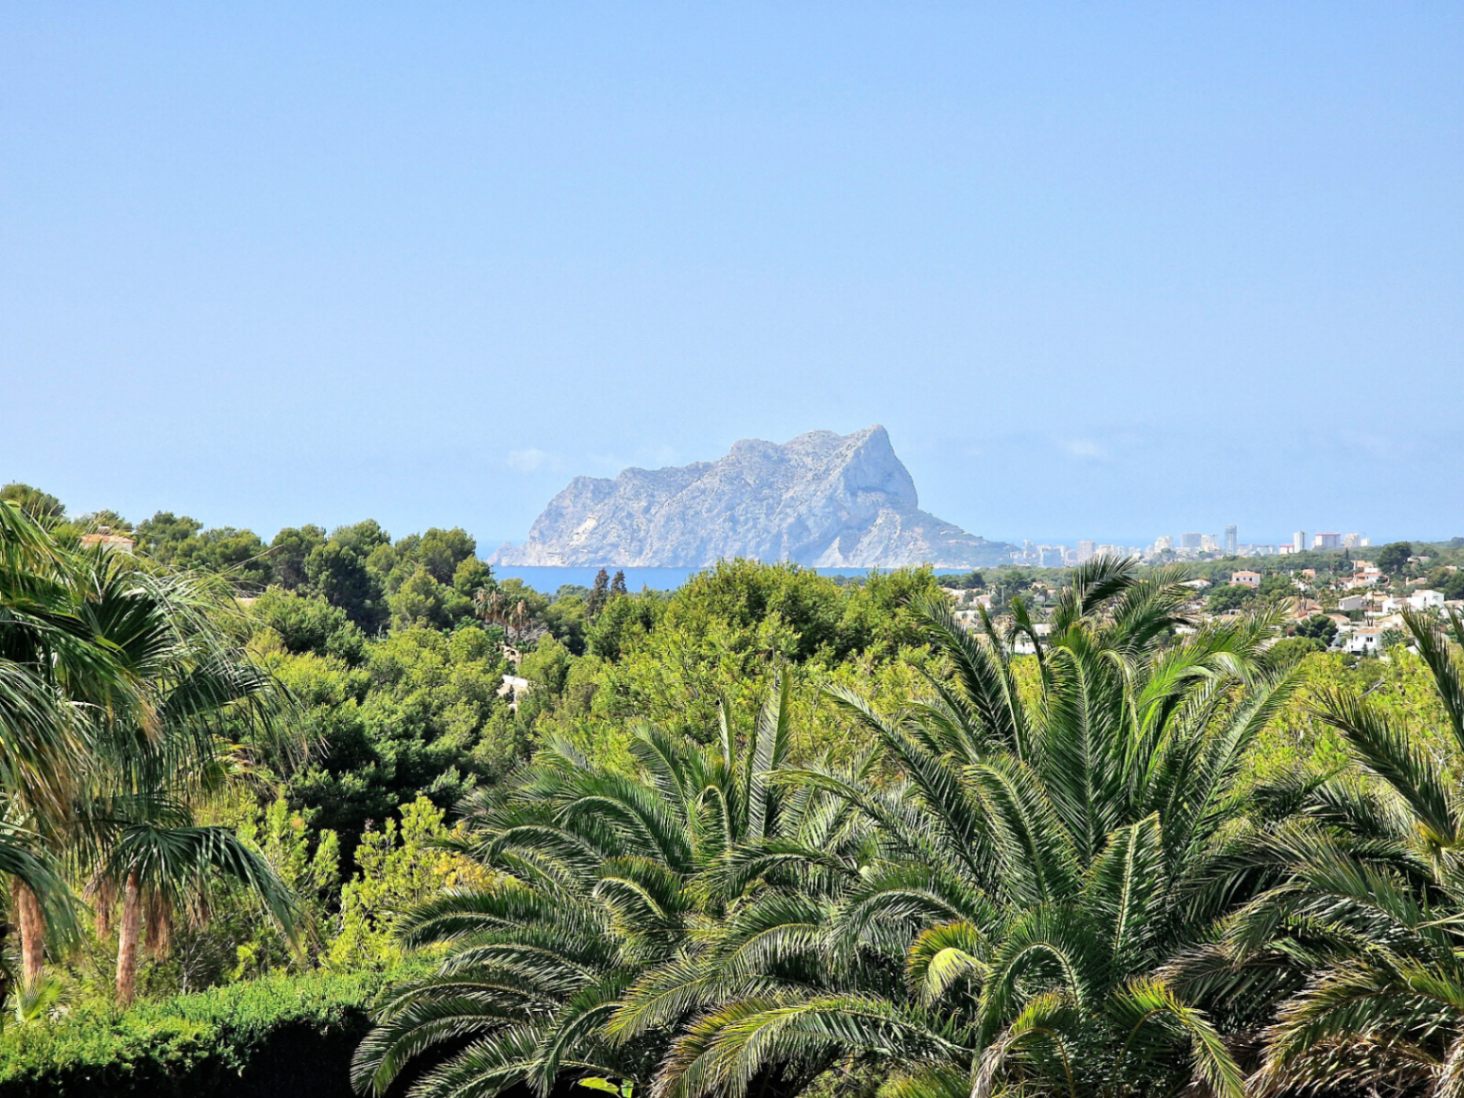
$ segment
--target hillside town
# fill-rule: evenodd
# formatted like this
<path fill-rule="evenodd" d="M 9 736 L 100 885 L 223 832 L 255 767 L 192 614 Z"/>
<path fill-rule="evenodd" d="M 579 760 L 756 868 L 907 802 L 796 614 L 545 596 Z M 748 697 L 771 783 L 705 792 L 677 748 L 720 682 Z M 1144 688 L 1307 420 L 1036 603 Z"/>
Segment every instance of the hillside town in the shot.
<path fill-rule="evenodd" d="M 1374 548 L 1360 535 L 1316 534 L 1307 547 L 1299 531 L 1292 544 L 1257 553 L 1254 546 L 1239 546 L 1229 554 L 1208 535 L 1185 535 L 1177 549 L 1166 536 L 1146 550 L 1082 542 L 1052 568 L 1058 569 L 1100 558 L 1137 559 L 1156 566 L 1185 561 L 1195 576 L 1185 582 L 1195 596 L 1181 611 L 1193 624 L 1180 627 L 1182 631 L 1235 618 L 1265 606 L 1282 616 L 1285 639 L 1299 638 L 1317 650 L 1386 658 L 1386 650 L 1406 638 L 1405 611 L 1446 619 L 1452 611 L 1464 612 L 1464 568 L 1458 561 L 1461 539 L 1436 547 L 1401 542 Z M 1049 631 L 1043 619 L 1062 585 L 1062 574 L 1017 568 L 995 571 L 979 583 L 943 577 L 944 589 L 955 603 L 958 620 L 969 629 L 979 627 L 985 615 L 1001 628 L 1012 625 L 1016 600 L 1033 620 L 1037 644 Z M 1034 640 L 1025 634 L 1013 642 L 1017 653 L 1036 651 Z M 1039 559 L 1048 551 L 1067 547 L 1037 546 Z M 1367 558 L 1353 550 L 1367 550 Z"/>

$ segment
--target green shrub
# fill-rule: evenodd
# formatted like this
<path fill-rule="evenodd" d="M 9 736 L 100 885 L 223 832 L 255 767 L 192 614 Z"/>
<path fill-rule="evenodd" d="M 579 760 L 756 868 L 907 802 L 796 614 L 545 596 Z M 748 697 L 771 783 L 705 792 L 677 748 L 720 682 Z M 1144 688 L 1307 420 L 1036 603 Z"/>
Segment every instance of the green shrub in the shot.
<path fill-rule="evenodd" d="M 8 1026 L 0 1036 L 0 1097 L 11 1098 L 50 1096 L 177 1096 L 207 1094 L 212 1098 L 300 1093 L 325 1096 L 350 1094 L 348 1067 L 353 1048 L 368 1027 L 366 1008 L 381 988 L 402 973 L 315 973 L 302 976 L 281 974 L 148 1003 L 123 1011 L 100 1005 L 84 1005 L 56 1018 Z"/>

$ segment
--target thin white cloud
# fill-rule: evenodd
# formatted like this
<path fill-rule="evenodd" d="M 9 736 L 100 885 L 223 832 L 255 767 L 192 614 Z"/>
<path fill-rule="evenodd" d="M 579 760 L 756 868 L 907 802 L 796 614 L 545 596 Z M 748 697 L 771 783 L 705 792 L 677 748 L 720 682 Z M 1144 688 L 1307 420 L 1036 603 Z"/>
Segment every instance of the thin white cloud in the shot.
<path fill-rule="evenodd" d="M 538 448 L 526 448 L 510 451 L 505 460 L 509 467 L 521 473 L 529 474 L 558 466 L 559 460 L 555 455 Z"/>
<path fill-rule="evenodd" d="M 1108 447 L 1090 438 L 1071 438 L 1062 440 L 1061 445 L 1064 451 L 1071 456 L 1081 460 L 1095 462 L 1109 461 L 1113 455 Z"/>

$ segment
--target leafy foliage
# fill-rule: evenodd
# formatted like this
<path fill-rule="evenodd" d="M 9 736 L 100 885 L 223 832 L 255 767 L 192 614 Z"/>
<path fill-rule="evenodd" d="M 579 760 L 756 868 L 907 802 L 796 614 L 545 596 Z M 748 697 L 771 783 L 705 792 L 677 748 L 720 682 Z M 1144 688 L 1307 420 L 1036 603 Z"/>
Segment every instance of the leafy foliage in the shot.
<path fill-rule="evenodd" d="M 1220 621 L 1197 626 L 1187 573 L 1102 558 L 1066 577 L 1016 568 L 955 580 L 912 569 L 844 584 L 796 567 L 725 562 L 670 594 L 628 592 L 622 574 L 546 596 L 495 575 L 460 528 L 394 539 L 376 523 L 285 529 L 272 541 L 164 512 L 133 527 L 109 511 L 72 519 L 53 496 L 13 484 L 0 505 L 0 857 L 4 927 L 17 950 L 0 1079 L 33 1093 L 269 1087 L 270 1055 L 296 1037 L 338 1055 L 365 998 L 319 987 L 366 987 L 413 956 L 428 964 L 394 987 L 355 1063 L 359 1086 L 430 1094 L 581 1085 L 624 1095 L 856 1094 L 886 1098 L 1011 1094 L 1458 1093 L 1464 1070 L 1464 985 L 1459 845 L 1464 819 L 1464 623 L 1413 616 L 1379 659 L 1322 651 L 1337 627 L 1324 615 L 1295 619 L 1279 641 L 1280 608 L 1351 562 L 1334 553 L 1264 564 L 1260 589 L 1216 587 L 1205 602 Z M 1448 592 L 1459 575 L 1457 546 L 1384 549 L 1395 596 L 1424 582 Z M 115 958 L 141 957 L 135 1010 L 105 1006 Z M 137 536 L 136 557 L 79 549 L 79 533 L 105 526 Z M 937 585 L 984 591 L 959 621 Z M 202 1000 L 165 1000 L 171 990 L 232 981 Z"/>
<path fill-rule="evenodd" d="M 1284 701 L 1290 682 L 1265 674 L 1259 657 L 1265 622 L 1206 629 L 1175 645 L 1166 640 L 1188 595 L 1176 573 L 1138 577 L 1127 562 L 1101 561 L 1079 570 L 1054 614 L 1054 632 L 1042 650 L 1036 704 L 1024 702 L 1004 640 L 989 625 L 983 641 L 963 632 L 942 602 L 921 608 L 928 632 L 955 669 L 955 688 L 933 681 L 936 695 L 895 721 L 882 718 L 852 694 L 843 699 L 870 727 L 901 776 L 898 786 L 878 793 L 849 784 L 839 793 L 880 827 L 881 853 L 807 937 L 810 970 L 832 972 L 831 987 L 815 977 L 726 996 L 680 1035 L 655 1085 L 661 1095 L 740 1094 L 768 1070 L 813 1072 L 841 1057 L 878 1060 L 913 1089 L 994 1094 L 1018 1083 L 1029 1093 L 1094 1093 L 1139 1087 L 1174 1094 L 1197 1082 L 1217 1094 L 1241 1094 L 1243 1073 L 1206 1013 L 1157 975 L 1236 902 L 1229 889 L 1214 887 L 1217 870 L 1239 841 L 1231 830 L 1242 821 L 1235 783 L 1246 748 Z"/>
<path fill-rule="evenodd" d="M 1464 800 L 1457 780 L 1464 762 L 1464 618 L 1455 612 L 1445 629 L 1417 614 L 1404 615 L 1409 634 L 1432 678 L 1448 736 L 1434 755 L 1367 697 L 1338 691 L 1323 695 L 1317 715 L 1339 733 L 1364 774 L 1321 781 L 1304 793 L 1298 813 L 1259 852 L 1284 871 L 1284 878 L 1233 916 L 1221 944 L 1222 971 L 1257 978 L 1294 991 L 1280 1006 L 1266 1036 L 1265 1061 L 1255 1080 L 1259 1094 L 1351 1086 L 1360 1090 L 1453 1094 L 1461 1081 L 1459 1048 L 1464 1048 L 1463 889 L 1457 872 L 1464 836 Z"/>
<path fill-rule="evenodd" d="M 348 1046 L 366 1027 L 366 1010 L 394 973 L 319 973 L 302 976 L 278 975 L 147 1003 L 125 1012 L 91 1003 L 58 1019 L 11 1027 L 0 1034 L 0 1089 L 16 1098 L 100 1094 L 145 1096 L 243 1093 L 240 1077 L 262 1074 L 276 1045 L 283 1054 L 285 1039 L 304 1032 L 326 1049 L 332 1033 Z M 307 1064 L 295 1068 L 296 1079 L 311 1074 Z M 298 1054 L 297 1043 L 288 1052 Z"/>
<path fill-rule="evenodd" d="M 415 1057 L 444 1045 L 450 1050 L 411 1087 L 413 1095 L 493 1094 L 523 1082 L 546 1094 L 562 1075 L 648 1084 L 666 1049 L 666 1032 L 640 1024 L 612 1039 L 604 1028 L 631 988 L 661 964 L 675 965 L 692 934 L 743 896 L 762 875 L 734 861 L 746 844 L 789 858 L 839 859 L 828 824 L 849 815 L 824 796 L 791 793 L 773 779 L 786 765 L 790 731 L 789 691 L 785 679 L 759 712 L 748 741 L 740 744 L 725 720 L 711 745 L 701 747 L 646 727 L 634 739 L 638 773 L 634 777 L 596 766 L 566 746 L 551 746 L 501 793 L 477 798 L 467 817 L 469 833 L 458 845 L 492 875 L 485 886 L 450 890 L 413 910 L 403 928 L 408 942 L 448 949 L 437 974 L 400 989 L 358 1054 L 355 1074 L 361 1089 L 382 1094 Z M 686 989 L 668 986 L 651 1011 L 676 1017 L 692 1006 Z"/>

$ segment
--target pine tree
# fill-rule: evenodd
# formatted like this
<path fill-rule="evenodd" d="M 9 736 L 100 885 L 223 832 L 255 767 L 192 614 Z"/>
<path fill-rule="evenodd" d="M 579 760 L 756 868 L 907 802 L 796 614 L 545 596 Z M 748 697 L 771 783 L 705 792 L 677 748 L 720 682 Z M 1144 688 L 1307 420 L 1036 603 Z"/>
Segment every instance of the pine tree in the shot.
<path fill-rule="evenodd" d="M 588 617 L 592 618 L 598 615 L 608 598 L 609 578 L 608 572 L 602 567 L 597 573 L 591 590 L 586 602 L 586 612 Z"/>

